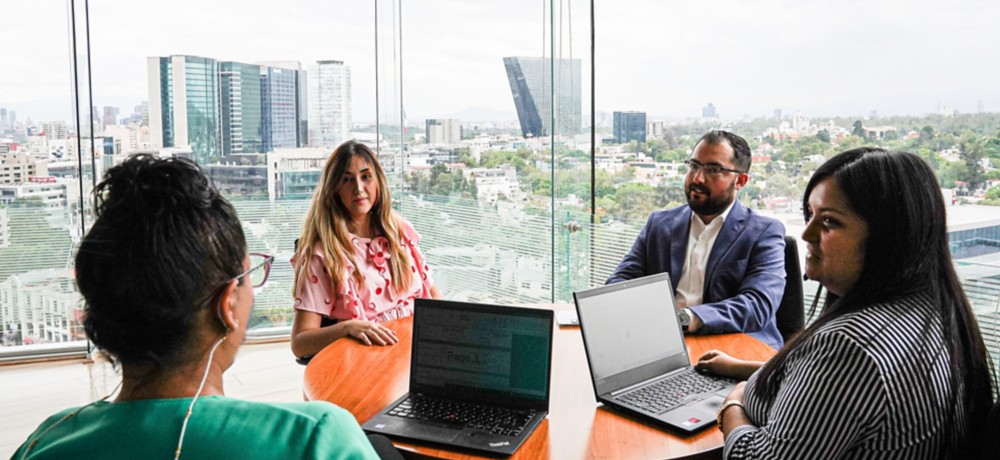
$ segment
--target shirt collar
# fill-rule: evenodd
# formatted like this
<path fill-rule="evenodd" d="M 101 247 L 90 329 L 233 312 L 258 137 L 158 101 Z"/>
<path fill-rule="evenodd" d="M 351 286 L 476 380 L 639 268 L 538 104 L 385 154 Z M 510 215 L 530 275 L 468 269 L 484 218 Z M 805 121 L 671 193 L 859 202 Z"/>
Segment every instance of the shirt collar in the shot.
<path fill-rule="evenodd" d="M 725 210 L 708 224 L 706 225 L 696 213 L 692 211 L 691 218 L 692 225 L 697 229 L 700 235 L 700 230 L 703 230 L 709 226 L 715 224 L 716 221 L 719 221 L 719 226 L 723 225 L 725 220 L 738 199 L 734 199 Z"/>

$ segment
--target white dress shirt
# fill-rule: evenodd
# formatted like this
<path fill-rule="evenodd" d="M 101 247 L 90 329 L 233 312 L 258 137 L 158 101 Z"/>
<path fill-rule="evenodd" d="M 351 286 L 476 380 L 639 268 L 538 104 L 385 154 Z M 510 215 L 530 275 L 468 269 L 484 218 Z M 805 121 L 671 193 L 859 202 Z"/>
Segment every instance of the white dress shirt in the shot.
<path fill-rule="evenodd" d="M 705 274 L 710 253 L 725 221 L 735 202 L 735 199 L 722 213 L 706 225 L 698 215 L 692 211 L 686 256 L 681 275 L 677 287 L 676 302 L 678 309 L 702 304 L 705 280 Z"/>

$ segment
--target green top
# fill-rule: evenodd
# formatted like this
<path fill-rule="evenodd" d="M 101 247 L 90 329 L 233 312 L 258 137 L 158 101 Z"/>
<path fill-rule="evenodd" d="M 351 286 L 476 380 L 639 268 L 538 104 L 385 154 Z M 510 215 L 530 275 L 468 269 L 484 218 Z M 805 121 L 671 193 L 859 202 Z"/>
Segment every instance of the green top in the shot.
<path fill-rule="evenodd" d="M 206 396 L 198 398 L 189 421 L 181 453 L 181 459 L 213 458 L 263 459 L 282 458 L 307 459 L 377 459 L 377 456 L 352 414 L 328 402 L 276 403 L 249 402 L 221 396 Z M 68 409 L 50 417 L 38 427 L 11 458 L 17 460 L 32 441 L 38 438 L 38 443 L 30 450 L 28 459 L 101 458 L 125 459 L 140 458 L 173 459 L 184 418 L 191 398 L 131 401 L 114 403 L 99 402 L 86 407 L 68 420 L 57 422 L 75 409 Z"/>

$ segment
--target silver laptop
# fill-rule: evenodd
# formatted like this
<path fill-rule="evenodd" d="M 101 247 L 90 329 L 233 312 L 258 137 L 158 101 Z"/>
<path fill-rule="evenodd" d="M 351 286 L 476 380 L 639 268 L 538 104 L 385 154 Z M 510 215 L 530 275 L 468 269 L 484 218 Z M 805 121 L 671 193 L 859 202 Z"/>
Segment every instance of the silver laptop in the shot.
<path fill-rule="evenodd" d="M 367 432 L 439 444 L 496 455 L 511 455 L 518 449 L 547 415 L 549 406 L 553 317 L 551 310 L 477 304 L 431 299 L 416 299 L 414 311 L 409 392 L 361 426 Z"/>
<path fill-rule="evenodd" d="M 715 423 L 716 412 L 737 381 L 696 372 L 690 362 L 668 274 L 663 273 L 576 292 L 574 296 L 594 388 L 597 400 L 605 405 L 647 421 L 685 433 L 691 433 Z"/>

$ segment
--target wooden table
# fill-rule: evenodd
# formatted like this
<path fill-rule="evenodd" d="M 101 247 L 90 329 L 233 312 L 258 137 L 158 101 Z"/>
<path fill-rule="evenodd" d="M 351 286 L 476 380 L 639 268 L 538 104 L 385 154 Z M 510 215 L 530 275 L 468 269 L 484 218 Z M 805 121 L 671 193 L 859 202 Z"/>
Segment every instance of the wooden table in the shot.
<path fill-rule="evenodd" d="M 553 342 L 550 408 L 548 416 L 512 458 L 521 459 L 551 458 L 556 459 L 606 458 L 631 459 L 721 457 L 722 433 L 713 426 L 691 436 L 685 437 L 641 423 L 598 405 L 595 398 L 579 327 L 557 327 Z M 305 369 L 304 390 L 307 399 L 330 401 L 348 410 L 362 423 L 372 417 L 408 390 L 412 329 L 412 317 L 385 323 L 398 334 L 400 342 L 392 347 L 365 346 L 354 340 L 338 340 L 317 354 Z M 722 350 L 744 359 L 767 360 L 776 353 L 771 347 L 745 334 L 723 334 L 707 336 L 687 336 L 686 341 L 693 362 L 710 348 Z M 433 458 L 470 459 L 476 456 L 413 443 L 395 441 L 396 446 L 402 450 Z"/>

